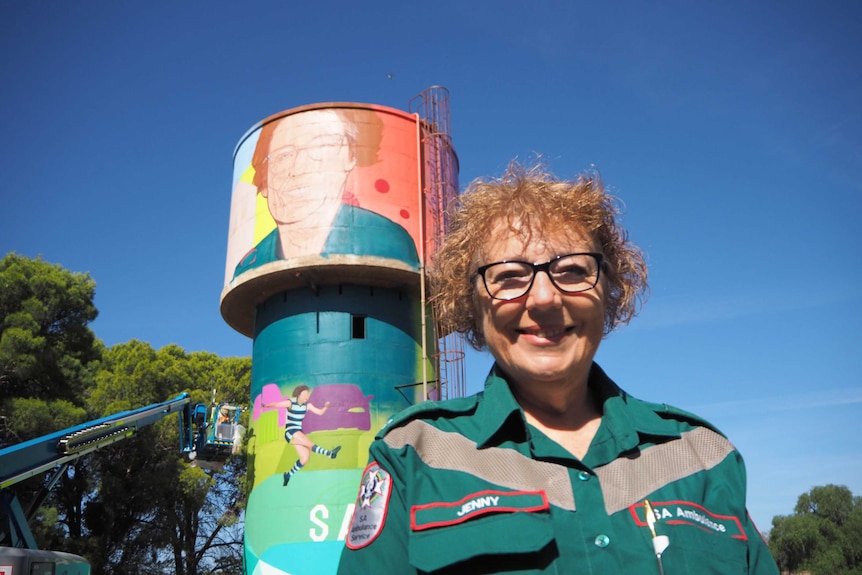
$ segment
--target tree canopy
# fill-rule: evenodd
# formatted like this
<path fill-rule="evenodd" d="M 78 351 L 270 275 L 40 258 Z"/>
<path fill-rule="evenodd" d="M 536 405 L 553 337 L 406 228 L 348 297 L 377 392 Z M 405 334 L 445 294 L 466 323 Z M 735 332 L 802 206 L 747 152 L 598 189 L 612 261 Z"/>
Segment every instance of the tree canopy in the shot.
<path fill-rule="evenodd" d="M 853 495 L 847 487 L 831 484 L 814 488 L 799 497 L 793 515 L 774 517 L 772 523 L 772 528 L 769 535 L 769 548 L 782 570 L 793 572 L 808 570 L 814 575 L 862 575 L 862 498 Z"/>
<path fill-rule="evenodd" d="M 156 350 L 148 343 L 134 340 L 106 348 L 87 326 L 98 315 L 94 305 L 95 283 L 87 274 L 73 273 L 56 265 L 10 253 L 0 261 L 0 413 L 6 425 L 0 429 L 0 448 L 101 417 L 173 398 L 183 391 L 191 394 L 192 402 L 207 403 L 214 399 L 239 404 L 247 402 L 251 358 L 221 358 L 209 352 L 186 352 L 175 344 Z M 180 452 L 176 417 L 170 416 L 138 431 L 136 436 L 97 451 L 68 467 L 39 509 L 31 528 L 41 548 L 82 554 L 93 563 L 93 573 L 202 575 L 241 572 L 245 463 L 244 453 L 232 459 L 220 473 L 191 466 Z M 36 476 L 12 487 L 25 506 L 48 479 Z"/>
<path fill-rule="evenodd" d="M 62 424 L 81 423 L 85 415 L 84 392 L 92 382 L 90 366 L 100 355 L 100 347 L 88 325 L 98 315 L 94 305 L 95 283 L 88 274 L 73 273 L 57 265 L 44 262 L 41 258 L 31 259 L 11 253 L 0 259 L 0 401 L 7 417 L 7 426 L 13 426 L 20 440 L 30 439 L 55 428 L 54 421 Z"/>

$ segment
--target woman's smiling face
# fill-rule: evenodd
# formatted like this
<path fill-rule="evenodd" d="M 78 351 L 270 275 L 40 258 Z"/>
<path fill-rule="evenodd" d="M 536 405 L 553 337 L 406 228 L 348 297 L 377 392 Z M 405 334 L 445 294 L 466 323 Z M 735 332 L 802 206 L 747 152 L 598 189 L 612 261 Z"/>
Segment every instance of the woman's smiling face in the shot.
<path fill-rule="evenodd" d="M 512 301 L 493 300 L 483 286 L 481 278 L 476 277 L 477 308 L 487 346 L 499 365 L 517 388 L 541 394 L 540 386 L 585 384 L 594 357 L 604 335 L 604 282 L 601 276 L 598 284 L 591 290 L 573 294 L 563 293 L 554 286 L 545 272 L 538 272 L 529 293 Z M 480 251 L 480 265 L 507 260 L 519 260 L 535 263 L 542 263 L 564 254 L 601 251 L 590 237 L 577 231 L 541 237 L 534 233 L 520 234 L 500 223 Z"/>

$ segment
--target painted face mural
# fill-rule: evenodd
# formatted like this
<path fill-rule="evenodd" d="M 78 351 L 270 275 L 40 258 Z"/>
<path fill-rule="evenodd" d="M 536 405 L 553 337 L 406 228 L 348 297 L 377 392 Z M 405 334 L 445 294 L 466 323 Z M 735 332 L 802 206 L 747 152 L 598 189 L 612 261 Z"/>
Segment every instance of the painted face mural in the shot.
<path fill-rule="evenodd" d="M 266 173 L 266 185 L 260 189 L 261 195 L 266 198 L 269 211 L 278 226 L 301 225 L 303 229 L 322 229 L 326 233 L 342 198 L 347 178 L 356 163 L 353 151 L 356 130 L 331 110 L 320 110 L 286 117 L 275 126 L 265 159 L 258 168 Z"/>
<path fill-rule="evenodd" d="M 418 267 L 417 243 L 419 234 L 418 170 L 412 166 L 397 166 L 395 162 L 404 162 L 403 150 L 397 150 L 412 135 L 403 129 L 403 121 L 375 111 L 347 108 L 343 109 L 313 109 L 287 115 L 264 124 L 255 135 L 254 150 L 249 160 L 247 151 L 252 139 L 245 140 L 237 154 L 237 160 L 252 165 L 240 168 L 243 174 L 235 184 L 232 211 L 254 213 L 253 222 L 249 216 L 232 218 L 231 238 L 238 244 L 253 238 L 253 243 L 244 250 L 237 246 L 229 246 L 229 257 L 242 253 L 231 272 L 231 278 L 274 261 L 313 255 L 351 254 L 395 259 L 409 266 Z M 255 188 L 255 197 L 250 196 L 249 184 Z M 253 234 L 241 229 L 253 225 Z M 248 205 L 252 201 L 257 205 L 253 211 Z M 261 200 L 265 205 L 265 212 L 260 209 Z"/>

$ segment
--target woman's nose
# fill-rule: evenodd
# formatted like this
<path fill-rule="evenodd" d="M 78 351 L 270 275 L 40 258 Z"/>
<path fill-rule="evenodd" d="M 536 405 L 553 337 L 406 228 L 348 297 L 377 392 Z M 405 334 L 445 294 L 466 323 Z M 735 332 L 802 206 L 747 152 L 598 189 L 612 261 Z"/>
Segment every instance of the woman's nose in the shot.
<path fill-rule="evenodd" d="M 543 271 L 537 271 L 532 285 L 528 294 L 527 307 L 548 306 L 556 307 L 560 305 L 562 300 L 562 296 L 560 292 L 551 280 L 547 272 Z"/>

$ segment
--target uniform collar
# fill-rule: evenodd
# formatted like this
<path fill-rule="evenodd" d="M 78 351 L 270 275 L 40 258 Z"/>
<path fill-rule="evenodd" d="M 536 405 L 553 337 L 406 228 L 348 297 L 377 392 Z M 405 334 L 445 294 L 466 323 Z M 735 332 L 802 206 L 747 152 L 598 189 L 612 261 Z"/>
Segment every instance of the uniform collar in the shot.
<path fill-rule="evenodd" d="M 679 429 L 674 423 L 659 416 L 651 406 L 631 396 L 610 379 L 598 365 L 593 363 L 589 378 L 589 385 L 597 400 L 601 404 L 603 414 L 601 424 L 584 459 L 584 464 L 594 468 L 617 459 L 621 454 L 634 451 L 642 444 L 656 442 L 659 437 L 679 437 Z"/>
<path fill-rule="evenodd" d="M 598 364 L 592 363 L 588 384 L 601 406 L 603 412 L 601 429 L 596 438 L 604 445 L 594 445 L 600 452 L 609 449 L 617 454 L 636 448 L 646 436 L 679 437 L 677 426 L 658 415 L 650 406 L 629 395 L 607 376 Z M 483 399 L 477 406 L 476 417 L 480 426 L 476 444 L 479 448 L 497 445 L 505 441 L 519 442 L 528 440 L 529 434 L 523 412 L 513 395 L 506 377 L 495 363 L 486 379 Z M 597 453 L 600 459 L 606 459 Z"/>
<path fill-rule="evenodd" d="M 479 434 L 477 438 L 477 444 L 478 448 L 493 446 L 507 440 L 512 440 L 518 442 L 527 440 L 527 426 L 523 412 L 512 393 L 508 382 L 496 363 L 492 367 L 486 379 L 482 400 L 477 406 L 476 417 L 479 424 Z"/>

